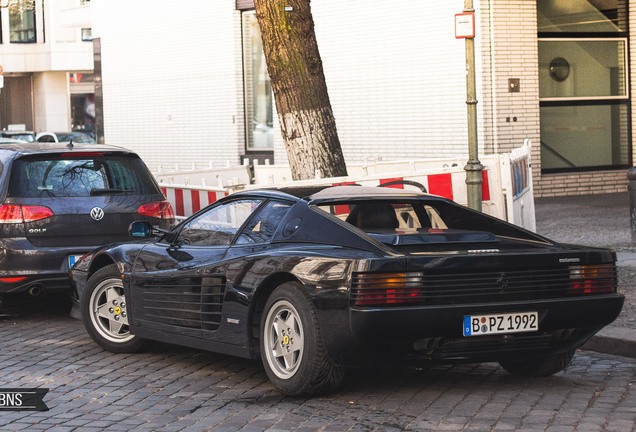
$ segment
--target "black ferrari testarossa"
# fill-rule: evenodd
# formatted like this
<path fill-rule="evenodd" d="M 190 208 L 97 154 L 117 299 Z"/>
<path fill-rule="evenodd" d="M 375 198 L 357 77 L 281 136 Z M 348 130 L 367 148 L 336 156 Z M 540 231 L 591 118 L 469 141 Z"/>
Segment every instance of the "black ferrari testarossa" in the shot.
<path fill-rule="evenodd" d="M 431 362 L 498 362 L 510 373 L 528 376 L 544 376 L 560 372 L 570 363 L 576 348 L 619 315 L 625 298 L 617 292 L 616 256 L 612 250 L 560 244 L 506 222 L 466 208 L 444 198 L 402 189 L 353 186 L 318 187 L 244 191 L 231 195 L 198 212 L 165 234 L 141 221 L 132 223 L 130 232 L 135 241 L 102 247 L 85 256 L 70 270 L 84 324 L 91 337 L 105 349 L 114 352 L 139 351 L 147 340 L 161 341 L 248 358 L 260 358 L 273 385 L 283 393 L 309 395 L 336 389 L 349 366 L 415 366 Z"/>

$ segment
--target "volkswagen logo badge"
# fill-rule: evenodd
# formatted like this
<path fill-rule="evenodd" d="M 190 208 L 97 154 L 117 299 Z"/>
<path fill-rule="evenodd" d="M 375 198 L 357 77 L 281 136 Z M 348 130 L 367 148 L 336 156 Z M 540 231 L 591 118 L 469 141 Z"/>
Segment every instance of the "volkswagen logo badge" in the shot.
<path fill-rule="evenodd" d="M 95 221 L 99 221 L 103 219 L 104 215 L 104 211 L 102 208 L 98 207 L 95 207 L 91 209 L 90 214 L 91 218 L 95 220 Z"/>

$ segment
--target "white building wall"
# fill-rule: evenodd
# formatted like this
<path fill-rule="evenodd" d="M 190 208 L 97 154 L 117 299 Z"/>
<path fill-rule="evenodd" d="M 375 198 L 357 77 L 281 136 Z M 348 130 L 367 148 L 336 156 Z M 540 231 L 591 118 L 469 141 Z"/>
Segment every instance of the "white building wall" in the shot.
<path fill-rule="evenodd" d="M 323 0 L 311 2 L 318 41 L 331 101 L 345 158 L 349 163 L 373 158 L 394 159 L 408 157 L 429 157 L 443 155 L 467 155 L 467 130 L 465 48 L 465 41 L 454 37 L 454 15 L 462 11 L 463 4 L 459 2 L 434 2 L 415 0 L 392 2 L 381 0 Z"/>
<path fill-rule="evenodd" d="M 81 41 L 81 29 L 73 26 L 78 24 L 65 21 L 66 13 L 71 9 L 75 9 L 89 17 L 89 6 L 79 7 L 79 0 L 45 0 L 45 2 L 36 1 L 36 23 L 37 43 L 10 43 L 9 13 L 7 8 L 0 8 L 0 18 L 3 24 L 1 29 L 3 42 L 0 46 L 0 60 L 5 73 L 21 73 L 55 71 L 89 71 L 93 69 L 92 42 Z M 91 22 L 86 22 L 88 28 Z"/>
<path fill-rule="evenodd" d="M 93 34 L 101 38 L 104 98 L 104 122 L 106 141 L 137 150 L 152 168 L 199 165 L 235 163 L 244 152 L 244 123 L 240 13 L 235 10 L 235 0 L 190 0 L 183 14 L 172 0 L 92 0 Z M 465 41 L 454 36 L 454 14 L 462 12 L 463 2 L 360 0 L 314 0 L 311 5 L 329 93 L 345 158 L 350 163 L 380 158 L 393 159 L 467 155 L 468 149 L 466 102 Z M 536 11 L 536 0 L 473 0 L 477 18 L 476 57 L 478 113 L 478 142 L 480 155 L 510 151 L 528 138 L 533 142 L 533 170 L 537 196 L 611 191 L 624 187 L 618 172 L 540 175 L 540 127 Z M 287 158 L 275 117 L 274 162 L 285 163 Z M 519 79 L 520 92 L 509 92 L 509 78 Z M 632 1 L 630 18 L 636 16 Z"/>
<path fill-rule="evenodd" d="M 107 143 L 126 146 L 139 152 L 153 169 L 177 160 L 182 165 L 235 163 L 244 150 L 240 15 L 233 0 L 214 1 L 194 0 L 188 3 L 188 10 L 196 13 L 166 13 L 175 3 L 167 0 L 92 0 L 93 36 L 101 37 L 104 98 L 104 129 Z M 349 163 L 377 158 L 389 159 L 467 154 L 467 144 L 464 41 L 454 38 L 454 14 L 461 12 L 461 3 L 406 0 L 398 5 L 382 0 L 322 0 L 311 3 L 329 92 L 345 157 Z M 285 163 L 287 159 L 280 133 L 275 132 L 275 163 Z"/>
<path fill-rule="evenodd" d="M 66 72 L 44 72 L 42 73 L 34 73 L 33 79 L 34 121 L 34 128 L 36 132 L 51 131 L 64 131 L 68 130 L 70 121 L 70 108 L 68 76 Z"/>
<path fill-rule="evenodd" d="M 104 128 L 106 143 L 128 147 L 138 152 L 152 169 L 172 169 L 176 161 L 184 167 L 196 163 L 221 165 L 228 161 L 236 165 L 244 148 L 243 139 L 240 15 L 235 9 L 234 1 L 191 0 L 187 2 L 187 13 L 176 13 L 175 9 L 182 6 L 170 0 L 92 0 L 93 24 L 93 37 L 101 37 Z"/>
<path fill-rule="evenodd" d="M 1 29 L 3 42 L 0 46 L 0 62 L 6 76 L 31 74 L 33 84 L 33 128 L 37 131 L 65 131 L 71 128 L 70 96 L 67 72 L 90 72 L 93 68 L 93 57 L 92 42 L 81 41 L 81 29 L 79 25 L 90 27 L 90 9 L 88 5 L 80 6 L 80 0 L 46 0 L 35 2 L 37 43 L 10 43 L 9 12 L 7 8 L 0 8 Z M 68 19 L 71 10 L 74 17 L 73 21 Z"/>

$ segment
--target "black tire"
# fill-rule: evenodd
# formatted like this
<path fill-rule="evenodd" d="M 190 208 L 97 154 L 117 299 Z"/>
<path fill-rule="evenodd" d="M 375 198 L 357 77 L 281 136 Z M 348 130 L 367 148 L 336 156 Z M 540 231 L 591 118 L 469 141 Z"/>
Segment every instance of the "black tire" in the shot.
<path fill-rule="evenodd" d="M 314 308 L 299 283 L 289 282 L 277 287 L 267 301 L 261 318 L 260 337 L 261 358 L 269 379 L 278 390 L 287 395 L 313 395 L 333 390 L 339 386 L 345 376 L 345 369 L 334 364 L 326 354 L 320 329 L 318 325 Z"/>
<path fill-rule="evenodd" d="M 542 377 L 549 376 L 564 370 L 570 363 L 575 353 L 575 350 L 570 350 L 562 353 L 539 357 L 533 357 L 526 359 L 501 360 L 499 363 L 507 372 L 516 375 L 528 377 Z"/>
<path fill-rule="evenodd" d="M 116 353 L 128 353 L 140 351 L 146 345 L 147 341 L 131 334 L 129 330 L 124 293 L 121 275 L 116 265 L 112 264 L 97 271 L 90 277 L 80 300 L 82 321 L 90 337 L 105 350 Z"/>

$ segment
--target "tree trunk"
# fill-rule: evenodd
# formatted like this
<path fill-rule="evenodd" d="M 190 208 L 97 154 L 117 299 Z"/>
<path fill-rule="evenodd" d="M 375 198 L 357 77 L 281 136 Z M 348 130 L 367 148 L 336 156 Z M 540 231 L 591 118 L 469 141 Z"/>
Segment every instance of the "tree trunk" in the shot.
<path fill-rule="evenodd" d="M 347 176 L 346 167 L 329 98 L 320 56 L 315 35 L 310 0 L 254 0 L 256 15 L 261 31 L 265 56 L 270 77 L 282 134 L 294 180 L 314 178 L 318 172 L 321 177 Z"/>

